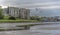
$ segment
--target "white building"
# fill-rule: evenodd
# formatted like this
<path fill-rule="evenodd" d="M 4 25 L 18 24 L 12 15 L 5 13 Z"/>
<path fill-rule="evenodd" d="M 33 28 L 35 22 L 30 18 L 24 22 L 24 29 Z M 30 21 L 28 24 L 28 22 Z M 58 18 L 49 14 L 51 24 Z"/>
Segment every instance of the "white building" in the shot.
<path fill-rule="evenodd" d="M 21 18 L 24 19 L 30 19 L 30 10 L 25 8 L 21 8 L 13 7 L 10 7 L 3 9 L 3 13 L 4 15 L 8 15 Z"/>
<path fill-rule="evenodd" d="M 30 10 L 29 9 L 21 8 L 20 7 L 19 16 L 21 18 L 29 19 L 30 17 Z"/>

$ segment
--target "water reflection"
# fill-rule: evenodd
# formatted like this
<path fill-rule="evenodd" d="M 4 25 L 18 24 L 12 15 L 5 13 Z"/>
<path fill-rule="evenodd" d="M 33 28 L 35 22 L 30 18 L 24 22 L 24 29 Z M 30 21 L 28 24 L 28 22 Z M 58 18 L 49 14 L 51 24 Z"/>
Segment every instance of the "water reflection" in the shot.
<path fill-rule="evenodd" d="M 54 24 L 52 25 L 40 25 L 31 27 L 30 30 L 32 30 L 32 32 L 40 32 L 41 35 L 46 35 L 44 34 L 49 35 L 60 35 L 60 24 Z"/>
<path fill-rule="evenodd" d="M 30 30 L 2 31 L 0 32 L 0 35 L 60 35 L 60 24 L 50 24 L 50 25 L 37 25 L 37 26 L 30 27 Z M 7 27 L 10 28 L 11 27 L 13 28 L 14 27 L 16 26 L 11 24 L 9 25 L 9 24 L 0 24 L 1 25 L 1 27 Z M 17 24 L 17 25 L 19 25 Z M 14 26 L 12 27 L 12 26 Z M 3 26 L 2 26 L 3 25 Z M 11 25 L 11 26 L 10 25 Z"/>

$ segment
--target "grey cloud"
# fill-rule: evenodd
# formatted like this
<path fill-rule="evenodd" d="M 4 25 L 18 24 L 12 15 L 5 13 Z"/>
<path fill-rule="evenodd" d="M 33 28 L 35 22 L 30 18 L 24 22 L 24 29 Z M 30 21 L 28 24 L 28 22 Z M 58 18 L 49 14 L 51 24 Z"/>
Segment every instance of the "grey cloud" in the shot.
<path fill-rule="evenodd" d="M 60 0 L 2 0 L 2 1 L 0 1 L 1 3 L 2 4 L 6 6 L 7 5 L 7 6 L 10 5 L 10 6 L 18 6 L 19 7 L 20 6 L 20 7 L 38 7 L 42 5 L 32 5 L 36 3 L 48 3 L 48 2 L 57 2 L 55 3 L 56 5 L 58 4 L 59 5 L 60 4 Z M 59 3 L 58 3 L 59 2 Z M 52 3 L 53 4 L 53 3 Z M 56 3 L 57 3 L 57 4 Z M 31 4 L 31 5 L 30 4 Z M 30 6 L 29 5 L 30 5 Z M 44 6 L 45 6 L 45 5 Z"/>
<path fill-rule="evenodd" d="M 3 3 L 7 3 L 8 5 L 8 3 L 15 4 L 24 4 L 27 3 L 25 4 L 32 3 L 38 3 L 47 2 L 51 2 L 60 1 L 58 0 L 3 0 L 2 4 Z"/>

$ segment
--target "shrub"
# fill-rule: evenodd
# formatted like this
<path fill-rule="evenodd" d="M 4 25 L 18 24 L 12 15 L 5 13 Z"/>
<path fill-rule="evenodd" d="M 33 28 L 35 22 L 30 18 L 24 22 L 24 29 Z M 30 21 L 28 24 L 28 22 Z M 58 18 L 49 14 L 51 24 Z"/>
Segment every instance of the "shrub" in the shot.
<path fill-rule="evenodd" d="M 12 16 L 11 17 L 10 15 L 9 20 L 16 20 L 16 18 Z"/>
<path fill-rule="evenodd" d="M 40 21 L 40 18 L 36 18 L 36 20 Z"/>
<path fill-rule="evenodd" d="M 34 17 L 30 17 L 31 20 L 36 20 L 36 18 Z"/>
<path fill-rule="evenodd" d="M 4 18 L 3 14 L 1 17 L 0 15 L 0 19 L 3 19 Z"/>

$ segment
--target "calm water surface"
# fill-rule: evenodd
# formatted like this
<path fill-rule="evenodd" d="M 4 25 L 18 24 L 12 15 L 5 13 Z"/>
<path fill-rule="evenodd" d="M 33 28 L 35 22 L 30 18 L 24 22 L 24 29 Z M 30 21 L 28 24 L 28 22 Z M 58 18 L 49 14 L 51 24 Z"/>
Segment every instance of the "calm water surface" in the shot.
<path fill-rule="evenodd" d="M 12 31 L 2 31 L 1 30 L 0 35 L 60 35 L 60 23 L 56 24 L 52 24 L 48 25 L 42 25 L 34 26 L 30 27 L 30 30 L 24 30 Z M 12 25 L 14 24 L 0 24 L 0 27 L 11 27 L 9 28 L 16 26 L 14 25 L 18 25 L 19 24 Z"/>

